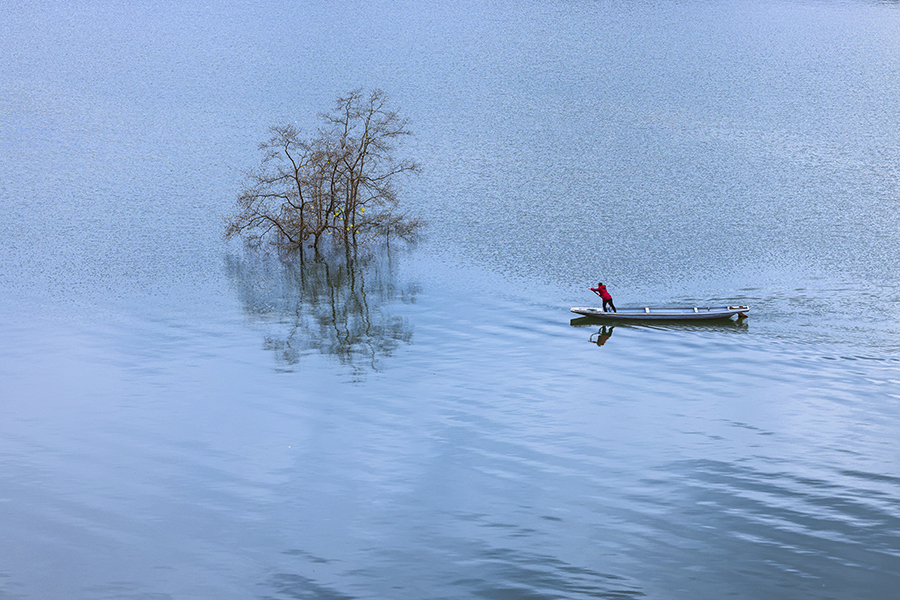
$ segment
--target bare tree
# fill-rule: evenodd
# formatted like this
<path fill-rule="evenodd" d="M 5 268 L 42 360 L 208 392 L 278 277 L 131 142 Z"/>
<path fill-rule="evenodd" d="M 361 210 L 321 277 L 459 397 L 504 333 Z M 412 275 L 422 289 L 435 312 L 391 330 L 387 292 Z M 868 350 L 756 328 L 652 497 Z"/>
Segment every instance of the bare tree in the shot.
<path fill-rule="evenodd" d="M 423 223 L 400 211 L 395 182 L 398 176 L 418 172 L 418 165 L 410 160 L 395 160 L 394 150 L 404 136 L 410 135 L 407 120 L 388 108 L 385 93 L 377 89 L 366 97 L 361 90 L 355 90 L 337 100 L 332 113 L 321 115 L 324 124 L 313 139 L 304 138 L 301 131 L 292 125 L 271 127 L 271 138 L 259 145 L 263 155 L 259 166 L 247 173 L 245 185 L 238 195 L 237 214 L 229 218 L 225 234 L 227 238 L 239 236 L 254 244 L 273 242 L 288 250 L 302 249 L 305 245 L 317 251 L 326 238 L 337 244 L 352 247 L 384 235 L 412 236 Z"/>

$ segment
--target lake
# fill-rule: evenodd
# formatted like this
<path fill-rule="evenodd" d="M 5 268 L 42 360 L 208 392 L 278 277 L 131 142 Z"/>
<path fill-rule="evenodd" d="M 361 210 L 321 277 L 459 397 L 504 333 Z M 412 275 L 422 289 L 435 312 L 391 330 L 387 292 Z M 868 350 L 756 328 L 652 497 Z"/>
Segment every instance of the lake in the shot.
<path fill-rule="evenodd" d="M 723 598 L 895 598 L 900 580 L 900 6 L 890 1 L 751 0 L 482 2 L 425 7 L 409 2 L 59 2 L 14 3 L 0 21 L 0 406 L 0 599 Z M 223 242 L 224 220 L 270 126 L 290 122 L 310 131 L 337 96 L 357 87 L 385 89 L 415 134 L 400 151 L 422 163 L 422 174 L 402 183 L 402 204 L 429 223 L 421 240 L 344 261 L 304 262 Z M 748 304 L 750 318 L 716 324 L 607 324 L 576 319 L 569 307 L 593 304 L 597 281 L 607 284 L 618 306 Z"/>

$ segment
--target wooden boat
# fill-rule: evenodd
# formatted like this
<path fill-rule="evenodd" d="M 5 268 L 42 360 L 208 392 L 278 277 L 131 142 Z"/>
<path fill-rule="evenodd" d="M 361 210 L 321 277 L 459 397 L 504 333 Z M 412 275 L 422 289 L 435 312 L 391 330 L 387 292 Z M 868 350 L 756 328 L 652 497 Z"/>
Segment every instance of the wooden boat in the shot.
<path fill-rule="evenodd" d="M 746 318 L 749 306 L 719 306 L 717 307 L 680 307 L 658 308 L 653 307 L 631 308 L 621 308 L 616 312 L 605 312 L 601 307 L 572 307 L 571 312 L 593 318 L 607 320 L 695 320 L 730 319 L 736 315 L 740 318 Z"/>

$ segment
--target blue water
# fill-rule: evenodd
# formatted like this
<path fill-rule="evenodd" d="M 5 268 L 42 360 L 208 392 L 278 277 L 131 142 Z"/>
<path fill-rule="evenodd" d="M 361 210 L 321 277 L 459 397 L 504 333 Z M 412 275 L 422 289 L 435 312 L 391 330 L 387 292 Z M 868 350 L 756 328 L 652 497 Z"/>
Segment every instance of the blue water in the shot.
<path fill-rule="evenodd" d="M 0 598 L 895 598 L 900 587 L 900 147 L 900 13 L 895 3 L 783 1 L 465 3 L 438 7 L 401 3 L 77 3 L 12 4 L 0 18 L 0 389 Z M 430 223 L 420 244 L 354 262 L 299 263 L 222 242 L 223 219 L 269 125 L 284 121 L 311 129 L 336 96 L 357 86 L 385 88 L 417 134 L 403 150 L 423 164 L 423 173 L 403 186 L 402 203 Z M 568 308 L 593 302 L 587 288 L 603 280 L 621 305 L 749 303 L 751 316 L 742 322 L 606 326 L 574 319 Z"/>

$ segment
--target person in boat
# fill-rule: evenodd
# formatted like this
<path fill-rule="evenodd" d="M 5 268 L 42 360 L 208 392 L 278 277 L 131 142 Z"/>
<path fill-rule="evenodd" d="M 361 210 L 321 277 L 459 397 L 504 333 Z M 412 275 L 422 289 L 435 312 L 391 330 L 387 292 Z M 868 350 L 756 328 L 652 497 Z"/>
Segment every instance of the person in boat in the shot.
<path fill-rule="evenodd" d="M 596 288 L 590 288 L 592 291 L 602 298 L 603 302 L 603 311 L 608 313 L 607 307 L 611 308 L 613 312 L 617 312 L 611 295 L 604 284 L 601 281 Z"/>

